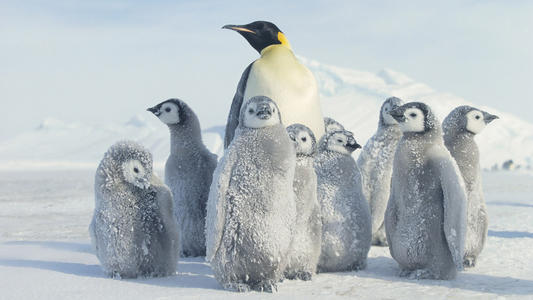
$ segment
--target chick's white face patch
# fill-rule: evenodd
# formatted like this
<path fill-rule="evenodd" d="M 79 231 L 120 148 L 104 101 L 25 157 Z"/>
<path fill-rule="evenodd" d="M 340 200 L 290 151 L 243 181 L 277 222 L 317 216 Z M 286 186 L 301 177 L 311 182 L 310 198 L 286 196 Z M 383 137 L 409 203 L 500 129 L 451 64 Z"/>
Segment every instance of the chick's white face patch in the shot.
<path fill-rule="evenodd" d="M 483 114 L 481 111 L 477 110 L 472 110 L 466 114 L 466 129 L 472 133 L 474 134 L 478 134 L 480 132 L 484 129 L 486 125 Z"/>
<path fill-rule="evenodd" d="M 347 142 L 347 138 L 344 134 L 340 133 L 335 133 L 328 138 L 327 147 L 328 150 L 334 151 L 340 153 L 349 155 L 351 154 L 346 148 Z"/>
<path fill-rule="evenodd" d="M 168 102 L 163 104 L 160 108 L 159 112 L 160 112 L 159 118 L 163 123 L 168 124 L 175 124 L 179 123 L 180 120 L 179 115 L 179 108 L 177 104 L 170 102 Z"/>
<path fill-rule="evenodd" d="M 391 125 L 398 124 L 398 122 L 390 115 L 391 105 L 388 103 L 386 103 L 383 107 L 382 111 L 381 112 L 383 120 L 386 125 Z"/>
<path fill-rule="evenodd" d="M 260 107 L 265 103 L 261 103 L 259 104 L 254 102 L 248 104 L 244 109 L 243 126 L 249 128 L 260 128 L 272 126 L 280 123 L 279 115 L 276 106 L 271 103 L 268 103 L 270 110 L 270 115 L 262 111 L 264 110 Z"/>
<path fill-rule="evenodd" d="M 424 132 L 424 128 L 425 118 L 424 114 L 420 109 L 416 108 L 408 108 L 404 113 L 405 121 L 400 123 L 400 127 L 403 132 Z"/>
<path fill-rule="evenodd" d="M 143 166 L 140 161 L 136 160 L 127 160 L 122 166 L 124 177 L 126 181 L 140 188 L 144 189 L 149 187 L 150 183 L 150 176 Z"/>
<path fill-rule="evenodd" d="M 301 131 L 297 133 L 296 138 L 296 143 L 297 145 L 296 150 L 297 154 L 303 154 L 308 155 L 312 154 L 313 150 L 313 145 L 311 137 L 308 132 L 304 131 Z"/>

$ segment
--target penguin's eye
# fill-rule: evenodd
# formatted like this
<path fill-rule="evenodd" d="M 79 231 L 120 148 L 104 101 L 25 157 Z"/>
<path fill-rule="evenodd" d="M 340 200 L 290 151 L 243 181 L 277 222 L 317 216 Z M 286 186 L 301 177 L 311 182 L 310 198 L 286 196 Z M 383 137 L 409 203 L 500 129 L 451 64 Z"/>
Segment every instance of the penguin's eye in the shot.
<path fill-rule="evenodd" d="M 254 112 L 254 109 L 251 108 L 247 111 L 251 114 L 255 113 Z"/>
<path fill-rule="evenodd" d="M 276 112 L 276 109 L 274 108 L 271 110 L 274 112 Z"/>
<path fill-rule="evenodd" d="M 413 119 L 414 118 L 418 115 L 415 113 L 410 113 L 410 115 Z"/>
<path fill-rule="evenodd" d="M 479 120 L 481 118 L 478 114 L 477 116 L 476 114 L 475 119 Z"/>
<path fill-rule="evenodd" d="M 337 139 L 338 144 L 339 143 L 343 143 L 343 140 L 341 139 Z"/>
<path fill-rule="evenodd" d="M 139 173 L 139 169 L 136 167 L 134 167 L 133 170 L 135 173 Z"/>
<path fill-rule="evenodd" d="M 170 109 L 172 108 L 169 107 L 165 108 L 165 110 L 166 112 L 170 112 L 172 110 Z"/>
<path fill-rule="evenodd" d="M 307 139 L 306 137 L 302 137 L 301 139 L 304 143 L 305 141 L 306 143 Z"/>

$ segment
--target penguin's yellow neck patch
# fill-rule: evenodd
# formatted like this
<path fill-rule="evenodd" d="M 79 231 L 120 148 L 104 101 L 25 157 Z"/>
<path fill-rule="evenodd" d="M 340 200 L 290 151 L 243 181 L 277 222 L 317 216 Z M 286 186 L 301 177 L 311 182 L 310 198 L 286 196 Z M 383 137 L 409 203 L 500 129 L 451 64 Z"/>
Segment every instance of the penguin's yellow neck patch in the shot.
<path fill-rule="evenodd" d="M 278 32 L 278 37 L 277 35 L 279 42 L 280 40 L 281 44 L 290 49 L 291 49 L 290 43 L 289 42 L 285 35 L 282 32 Z"/>

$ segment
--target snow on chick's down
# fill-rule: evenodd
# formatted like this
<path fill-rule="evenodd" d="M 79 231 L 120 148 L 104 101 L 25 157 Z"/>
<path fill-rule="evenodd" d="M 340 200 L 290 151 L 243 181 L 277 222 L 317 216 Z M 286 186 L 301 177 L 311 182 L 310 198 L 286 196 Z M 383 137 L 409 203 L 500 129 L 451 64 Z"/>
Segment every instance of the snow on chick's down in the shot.
<path fill-rule="evenodd" d="M 287 128 L 290 138 L 294 143 L 296 154 L 296 165 L 293 186 L 295 196 L 297 216 L 293 229 L 293 236 L 287 268 L 285 272 L 285 278 L 292 279 L 310 280 L 316 271 L 317 265 L 321 250 L 322 228 L 322 223 L 320 213 L 320 205 L 317 198 L 317 177 L 314 168 L 314 156 L 316 155 L 317 147 L 316 139 L 311 129 L 304 125 L 300 124 L 293 124 Z"/>
<path fill-rule="evenodd" d="M 482 189 L 480 161 L 480 153 L 474 137 L 484 129 L 486 125 L 499 117 L 470 106 L 458 106 L 443 120 L 444 140 L 447 148 L 457 163 L 464 181 L 468 198 L 467 211 L 467 223 L 464 265 L 468 267 L 472 267 L 476 264 L 477 258 L 484 246 L 488 231 L 488 223 L 487 210 Z"/>
<path fill-rule="evenodd" d="M 224 288 L 241 291 L 249 290 L 270 291 L 275 290 L 283 275 L 287 261 L 296 211 L 292 187 L 294 178 L 295 161 L 296 157 L 294 147 L 280 119 L 280 114 L 275 104 L 269 97 L 257 96 L 249 99 L 242 107 L 239 124 L 234 137 L 215 170 L 213 182 L 211 186 L 207 208 L 206 230 L 207 244 L 207 255 L 217 280 Z"/>
<path fill-rule="evenodd" d="M 357 160 L 357 164 L 361 171 L 363 192 L 369 204 L 372 218 L 372 227 L 373 235 L 372 244 L 382 246 L 388 246 L 386 238 L 384 224 L 384 217 L 387 204 L 390 194 L 390 185 L 392 173 L 393 160 L 397 145 L 402 135 L 401 131 L 396 120 L 390 115 L 390 111 L 403 104 L 402 100 L 395 97 L 390 97 L 382 105 L 379 116 L 378 128 L 376 132 L 367 142 Z"/>
<path fill-rule="evenodd" d="M 318 154 L 315 161 L 315 167 L 318 183 L 318 195 L 323 223 L 322 234 L 322 250 L 318 267 L 318 272 L 332 272 L 349 271 L 365 269 L 371 241 L 371 224 L 369 207 L 362 192 L 361 175 L 355 161 L 351 155 L 359 147 L 350 131 L 330 131 L 320 143 Z"/>
<path fill-rule="evenodd" d="M 122 141 L 111 146 L 104 156 L 96 172 L 95 181 L 95 207 L 92 221 L 89 229 L 94 250 L 105 272 L 110 276 L 122 278 L 134 278 L 138 276 L 164 276 L 174 274 L 176 270 L 178 250 L 178 240 L 177 223 L 173 215 L 173 204 L 170 191 L 152 171 L 152 157 L 149 151 L 137 143 L 128 141 Z"/>
<path fill-rule="evenodd" d="M 202 140 L 199 119 L 192 109 L 181 99 L 168 99 L 148 109 L 162 122 L 167 125 L 170 132 L 170 154 L 165 164 L 165 182 L 171 189 L 176 209 L 175 215 L 179 225 L 180 235 L 180 250 L 181 256 L 205 256 L 205 225 L 206 205 L 213 172 L 217 163 L 217 156 L 207 149 Z"/>
<path fill-rule="evenodd" d="M 411 102 L 396 108 L 389 113 L 399 122 L 403 135 L 398 145 L 394 159 L 391 189 L 391 195 L 386 209 L 385 220 L 386 233 L 390 252 L 401 268 L 401 276 L 419 279 L 454 279 L 458 269 L 462 271 L 466 214 L 466 195 L 464 189 L 464 184 L 457 165 L 444 145 L 440 125 L 430 108 L 425 103 Z"/>

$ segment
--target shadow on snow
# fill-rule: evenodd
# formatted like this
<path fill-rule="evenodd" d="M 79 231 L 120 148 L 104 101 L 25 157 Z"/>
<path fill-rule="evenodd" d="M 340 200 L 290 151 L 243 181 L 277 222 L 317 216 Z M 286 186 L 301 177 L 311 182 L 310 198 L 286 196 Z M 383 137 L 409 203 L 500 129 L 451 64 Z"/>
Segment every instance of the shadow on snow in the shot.
<path fill-rule="evenodd" d="M 488 236 L 504 238 L 533 238 L 533 233 L 528 232 L 514 231 L 499 231 L 489 230 L 488 232 Z"/>

